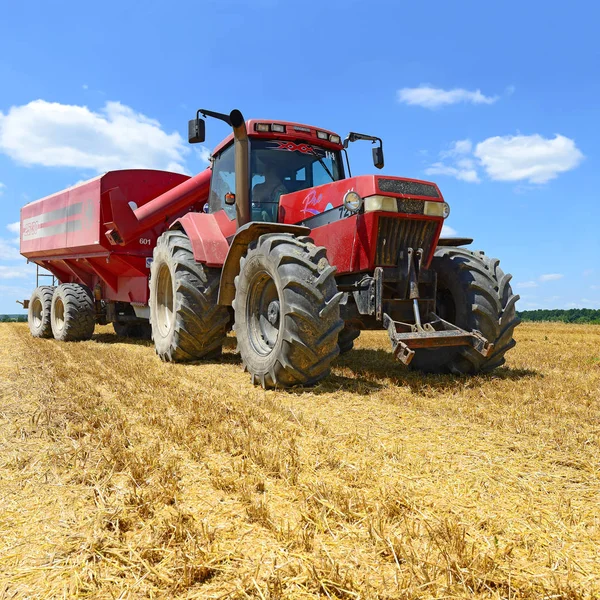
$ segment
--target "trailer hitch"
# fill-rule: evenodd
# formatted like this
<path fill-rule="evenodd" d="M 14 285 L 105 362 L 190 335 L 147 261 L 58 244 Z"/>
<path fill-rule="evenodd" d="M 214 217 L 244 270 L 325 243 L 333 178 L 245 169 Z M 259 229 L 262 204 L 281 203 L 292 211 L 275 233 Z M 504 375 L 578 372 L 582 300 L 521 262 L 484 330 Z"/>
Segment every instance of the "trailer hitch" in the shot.
<path fill-rule="evenodd" d="M 448 322 L 433 314 L 429 315 L 431 320 L 424 324 L 411 324 L 393 321 L 386 312 L 383 318 L 383 325 L 389 335 L 394 356 L 400 361 L 406 365 L 410 364 L 415 354 L 415 349 L 430 349 L 438 347 L 459 346 L 470 346 L 485 357 L 489 356 L 495 346 L 487 340 L 479 331 L 475 330 L 468 332 Z"/>

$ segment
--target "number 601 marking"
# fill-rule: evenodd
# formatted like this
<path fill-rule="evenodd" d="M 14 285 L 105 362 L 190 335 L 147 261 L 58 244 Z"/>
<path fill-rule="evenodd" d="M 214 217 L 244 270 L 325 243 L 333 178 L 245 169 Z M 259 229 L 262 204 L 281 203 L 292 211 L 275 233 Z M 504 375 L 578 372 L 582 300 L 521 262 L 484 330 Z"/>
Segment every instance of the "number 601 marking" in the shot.
<path fill-rule="evenodd" d="M 140 238 L 139 241 L 140 245 L 151 245 L 151 239 L 147 238 Z"/>

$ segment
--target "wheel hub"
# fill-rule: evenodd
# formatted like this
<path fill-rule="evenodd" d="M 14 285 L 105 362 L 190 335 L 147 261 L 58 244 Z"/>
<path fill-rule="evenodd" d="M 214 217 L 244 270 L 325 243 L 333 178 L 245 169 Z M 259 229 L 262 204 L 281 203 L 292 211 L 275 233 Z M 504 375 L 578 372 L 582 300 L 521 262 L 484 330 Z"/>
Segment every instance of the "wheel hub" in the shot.
<path fill-rule="evenodd" d="M 162 264 L 158 274 L 156 301 L 156 310 L 157 330 L 161 336 L 166 337 L 169 333 L 174 322 L 174 299 L 173 286 L 171 274 L 169 267 L 165 264 Z"/>
<path fill-rule="evenodd" d="M 41 301 L 37 297 L 32 304 L 31 310 L 32 314 L 33 320 L 35 327 L 39 328 L 42 323 L 42 315 L 43 309 Z"/>
<path fill-rule="evenodd" d="M 274 326 L 278 326 L 280 309 L 279 301 L 273 300 L 269 305 L 267 312 L 267 317 L 270 324 Z"/>
<path fill-rule="evenodd" d="M 247 323 L 250 342 L 258 354 L 265 356 L 271 353 L 277 344 L 280 331 L 280 300 L 276 284 L 270 274 L 265 271 L 261 271 L 255 275 L 250 284 L 249 297 L 247 308 Z"/>

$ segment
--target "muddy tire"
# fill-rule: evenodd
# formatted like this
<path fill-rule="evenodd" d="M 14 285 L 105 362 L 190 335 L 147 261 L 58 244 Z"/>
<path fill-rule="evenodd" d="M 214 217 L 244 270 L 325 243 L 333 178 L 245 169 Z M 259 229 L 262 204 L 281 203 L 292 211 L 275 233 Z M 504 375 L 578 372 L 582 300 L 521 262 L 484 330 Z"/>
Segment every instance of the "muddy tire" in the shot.
<path fill-rule="evenodd" d="M 431 350 L 418 349 L 410 365 L 411 369 L 431 373 L 473 374 L 479 372 L 488 372 L 505 363 L 504 354 L 517 344 L 513 338 L 514 329 L 520 321 L 515 312 L 515 304 L 519 297 L 513 294 L 510 284 L 511 275 L 504 273 L 499 266 L 499 260 L 485 256 L 480 250 L 475 252 L 462 248 L 443 247 L 436 250 L 431 266 L 436 271 L 438 284 L 436 301 L 438 316 L 468 331 L 477 330 L 494 346 L 491 356 L 485 358 L 471 347 L 442 348 Z"/>
<path fill-rule="evenodd" d="M 220 270 L 208 268 L 195 261 L 190 240 L 183 231 L 174 230 L 166 232 L 160 236 L 155 247 L 151 269 L 150 290 L 150 319 L 152 336 L 157 354 L 162 360 L 172 362 L 184 362 L 213 357 L 219 355 L 227 333 L 230 316 L 228 309 L 217 304 L 218 291 L 220 280 Z"/>
<path fill-rule="evenodd" d="M 40 286 L 34 290 L 31 297 L 28 310 L 28 324 L 32 336 L 38 338 L 49 338 L 53 337 L 51 323 L 51 310 L 52 298 L 55 288 L 52 286 Z"/>
<path fill-rule="evenodd" d="M 74 283 L 62 284 L 55 288 L 51 305 L 51 325 L 54 338 L 60 341 L 82 341 L 91 339 L 95 326 L 95 306 L 92 292 L 87 286 Z"/>
<path fill-rule="evenodd" d="M 233 304 L 238 348 L 245 368 L 251 375 L 253 382 L 267 388 L 314 384 L 329 373 L 331 361 L 339 354 L 338 335 L 343 326 L 340 316 L 339 303 L 343 293 L 338 293 L 334 276 L 335 270 L 327 261 L 325 248 L 317 247 L 310 238 L 278 233 L 262 235 L 257 242 L 253 242 L 241 263 L 240 274 L 235 278 L 236 295 Z"/>
<path fill-rule="evenodd" d="M 113 322 L 113 328 L 118 336 L 132 339 L 151 340 L 152 335 L 150 322 L 129 322 L 125 323 Z"/>
<path fill-rule="evenodd" d="M 345 325 L 343 329 L 340 331 L 338 339 L 338 344 L 340 351 L 340 355 L 350 351 L 354 347 L 354 342 L 360 335 L 360 330 L 349 326 Z"/>

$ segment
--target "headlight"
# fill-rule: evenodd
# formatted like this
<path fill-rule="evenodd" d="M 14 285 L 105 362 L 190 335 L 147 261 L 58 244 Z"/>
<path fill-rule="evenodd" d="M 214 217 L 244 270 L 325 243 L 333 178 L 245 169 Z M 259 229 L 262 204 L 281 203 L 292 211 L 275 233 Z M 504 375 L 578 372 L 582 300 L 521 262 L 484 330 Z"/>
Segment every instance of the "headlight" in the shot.
<path fill-rule="evenodd" d="M 345 195 L 343 199 L 343 204 L 345 208 L 351 212 L 357 212 L 361 208 L 363 200 L 357 192 L 353 191 L 348 191 Z"/>
<path fill-rule="evenodd" d="M 449 205 L 445 202 L 440 202 L 424 201 L 424 215 L 430 216 L 447 218 L 450 213 L 450 209 Z"/>
<path fill-rule="evenodd" d="M 398 210 L 397 199 L 393 197 L 389 197 L 380 195 L 373 195 L 364 199 L 364 207 L 365 212 L 381 211 L 392 212 L 397 212 Z"/>

